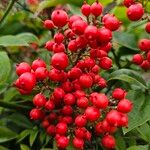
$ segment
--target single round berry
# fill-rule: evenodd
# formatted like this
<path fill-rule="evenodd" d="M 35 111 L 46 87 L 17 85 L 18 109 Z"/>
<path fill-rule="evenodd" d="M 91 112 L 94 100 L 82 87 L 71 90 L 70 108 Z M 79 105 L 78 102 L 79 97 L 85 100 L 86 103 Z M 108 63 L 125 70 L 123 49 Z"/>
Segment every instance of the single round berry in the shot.
<path fill-rule="evenodd" d="M 73 139 L 73 146 L 78 149 L 83 149 L 84 145 L 84 140 L 76 137 Z"/>
<path fill-rule="evenodd" d="M 108 149 L 114 149 L 116 145 L 115 138 L 113 136 L 109 135 L 105 135 L 102 139 L 101 142 L 104 147 Z"/>
<path fill-rule="evenodd" d="M 85 88 L 90 88 L 92 86 L 93 82 L 93 80 L 91 76 L 86 74 L 82 74 L 84 75 L 80 76 L 79 81 L 82 87 Z"/>
<path fill-rule="evenodd" d="M 147 54 L 147 60 L 150 64 L 150 50 Z"/>
<path fill-rule="evenodd" d="M 135 4 L 133 4 L 128 8 L 127 13 L 128 18 L 132 21 L 137 21 L 141 19 L 144 13 L 144 9 L 142 5 L 143 4 L 137 3 Z"/>
<path fill-rule="evenodd" d="M 65 105 L 62 109 L 63 116 L 64 115 L 69 116 L 73 114 L 73 108 L 71 106 L 67 105 Z"/>
<path fill-rule="evenodd" d="M 47 42 L 46 41 L 45 48 L 49 51 L 53 51 L 53 45 L 56 43 L 52 40 Z"/>
<path fill-rule="evenodd" d="M 36 95 L 35 95 L 33 99 L 33 104 L 38 107 L 43 107 L 46 103 L 46 99 L 44 95 L 40 93 Z"/>
<path fill-rule="evenodd" d="M 75 118 L 75 122 L 76 126 L 80 127 L 84 127 L 86 125 L 87 121 L 85 116 L 81 115 L 80 115 Z"/>
<path fill-rule="evenodd" d="M 34 120 L 39 120 L 43 118 L 44 116 L 44 112 L 42 110 L 35 108 L 31 110 L 30 113 L 30 118 Z"/>
<path fill-rule="evenodd" d="M 42 67 L 38 67 L 35 71 L 35 73 L 36 79 L 41 81 L 47 78 L 48 74 L 48 72 L 46 68 Z"/>
<path fill-rule="evenodd" d="M 91 106 L 92 107 L 87 107 L 85 111 L 85 113 L 87 120 L 92 121 L 90 122 L 95 121 L 100 117 L 100 110 L 95 107 Z"/>
<path fill-rule="evenodd" d="M 150 34 L 150 22 L 148 22 L 145 27 L 146 32 Z"/>
<path fill-rule="evenodd" d="M 117 110 L 120 112 L 124 113 L 128 113 L 132 110 L 133 106 L 132 101 L 131 103 L 128 99 L 124 99 L 122 100 L 118 103 Z"/>
<path fill-rule="evenodd" d="M 61 135 L 65 135 L 67 132 L 68 128 L 66 123 L 58 123 L 56 126 L 56 133 Z"/>
<path fill-rule="evenodd" d="M 69 18 L 69 23 L 68 24 L 69 28 L 72 28 L 72 24 L 76 21 L 78 20 L 82 20 L 82 18 L 81 17 L 77 15 L 74 15 Z"/>
<path fill-rule="evenodd" d="M 142 55 L 140 54 L 135 54 L 132 59 L 132 62 L 138 65 L 141 65 L 144 59 Z"/>
<path fill-rule="evenodd" d="M 47 129 L 49 125 L 49 121 L 46 119 L 42 121 L 42 127 L 46 129 L 46 127 Z"/>
<path fill-rule="evenodd" d="M 62 27 L 66 25 L 68 21 L 68 16 L 66 12 L 62 10 L 56 10 L 52 12 L 51 18 L 55 26 L 60 27 Z"/>
<path fill-rule="evenodd" d="M 31 68 L 29 64 L 25 62 L 23 62 L 19 64 L 16 66 L 16 74 L 19 76 L 26 72 L 31 72 Z"/>
<path fill-rule="evenodd" d="M 127 8 L 135 3 L 135 1 L 133 0 L 124 0 L 123 3 Z"/>
<path fill-rule="evenodd" d="M 54 43 L 53 46 L 53 52 L 55 53 L 64 52 L 65 51 L 65 47 L 64 44 L 60 43 L 61 44 Z"/>
<path fill-rule="evenodd" d="M 46 131 L 48 135 L 55 136 L 56 132 L 56 129 L 54 125 L 49 125 Z"/>
<path fill-rule="evenodd" d="M 88 106 L 88 99 L 85 97 L 81 97 L 77 99 L 77 106 L 80 108 L 87 108 Z"/>
<path fill-rule="evenodd" d="M 99 64 L 101 68 L 107 70 L 111 68 L 112 66 L 112 60 L 108 57 L 104 57 L 100 59 Z"/>
<path fill-rule="evenodd" d="M 53 21 L 51 20 L 45 20 L 44 23 L 44 27 L 47 29 L 53 29 L 54 27 Z"/>
<path fill-rule="evenodd" d="M 50 111 L 52 111 L 55 107 L 55 103 L 53 101 L 49 100 L 45 103 L 45 108 Z"/>
<path fill-rule="evenodd" d="M 65 105 L 74 105 L 76 101 L 75 96 L 73 94 L 69 93 L 64 96 L 64 101 Z"/>
<path fill-rule="evenodd" d="M 126 93 L 124 92 L 126 91 L 120 88 L 118 88 L 114 89 L 114 91 L 112 93 L 112 97 L 118 100 L 124 99 Z"/>
<path fill-rule="evenodd" d="M 31 66 L 34 71 L 38 68 L 41 67 L 42 67 L 46 68 L 46 64 L 43 60 L 39 58 L 40 59 L 37 59 L 32 62 L 32 66 Z"/>
<path fill-rule="evenodd" d="M 59 88 L 55 88 L 53 94 L 56 99 L 60 99 L 64 98 L 65 94 L 65 93 L 63 89 L 58 87 Z"/>
<path fill-rule="evenodd" d="M 82 72 L 80 68 L 74 67 L 68 72 L 68 78 L 73 79 L 78 79 L 82 74 Z"/>
<path fill-rule="evenodd" d="M 68 44 L 68 49 L 72 52 L 76 52 L 78 49 L 77 45 L 76 40 L 71 40 Z"/>
<path fill-rule="evenodd" d="M 66 54 L 62 52 L 58 53 L 57 53 L 52 56 L 51 63 L 54 68 L 61 70 L 63 70 L 68 66 L 69 62 L 68 58 Z"/>
<path fill-rule="evenodd" d="M 64 39 L 64 35 L 61 33 L 56 33 L 54 36 L 54 41 L 58 44 L 62 43 Z"/>
<path fill-rule="evenodd" d="M 128 127 L 128 115 L 123 113 L 120 113 L 121 117 L 119 124 L 119 126 L 126 127 Z"/>
<path fill-rule="evenodd" d="M 87 17 L 89 16 L 91 12 L 90 7 L 90 5 L 86 3 L 82 5 L 81 10 L 82 14 Z"/>
<path fill-rule="evenodd" d="M 86 133 L 86 128 L 82 127 L 79 127 L 75 129 L 75 136 L 78 138 L 83 139 L 85 137 Z"/>
<path fill-rule="evenodd" d="M 65 149 L 69 144 L 69 139 L 68 138 L 64 136 L 60 136 L 56 141 L 57 145 L 57 147 L 61 149 Z"/>
<path fill-rule="evenodd" d="M 150 62 L 148 60 L 144 60 L 142 64 L 140 65 L 142 69 L 146 70 L 150 69 Z"/>
<path fill-rule="evenodd" d="M 102 4 L 98 2 L 94 2 L 91 6 L 91 13 L 96 17 L 100 16 L 103 10 L 103 8 Z"/>
<path fill-rule="evenodd" d="M 146 52 L 150 51 L 150 40 L 148 39 L 141 39 L 138 44 L 138 46 L 141 51 L 145 51 Z"/>

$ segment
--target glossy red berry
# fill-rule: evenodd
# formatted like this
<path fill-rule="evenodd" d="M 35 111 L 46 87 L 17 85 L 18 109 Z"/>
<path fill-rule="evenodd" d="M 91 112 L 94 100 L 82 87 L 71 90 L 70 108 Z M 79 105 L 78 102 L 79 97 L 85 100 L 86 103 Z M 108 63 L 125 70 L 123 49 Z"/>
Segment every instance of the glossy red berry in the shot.
<path fill-rule="evenodd" d="M 55 108 L 55 104 L 52 100 L 48 100 L 45 104 L 45 108 L 50 111 L 51 111 Z"/>
<path fill-rule="evenodd" d="M 74 105 L 76 101 L 75 96 L 73 94 L 69 93 L 64 96 L 64 101 L 65 105 Z"/>
<path fill-rule="evenodd" d="M 143 4 L 137 3 L 136 4 L 132 4 L 131 7 L 130 5 L 127 11 L 127 15 L 130 20 L 133 21 L 137 21 L 141 19 L 144 13 L 144 9 L 142 5 Z"/>
<path fill-rule="evenodd" d="M 74 67 L 68 72 L 68 78 L 73 79 L 78 79 L 82 74 L 82 72 L 80 68 Z"/>
<path fill-rule="evenodd" d="M 42 67 L 38 67 L 35 71 L 35 73 L 36 79 L 41 81 L 47 78 L 48 74 L 48 72 L 46 68 Z"/>
<path fill-rule="evenodd" d="M 84 139 L 84 138 L 86 134 L 86 129 L 83 127 L 79 127 L 75 129 L 75 136 L 78 138 Z"/>
<path fill-rule="evenodd" d="M 138 44 L 138 46 L 141 51 L 145 51 L 146 52 L 150 51 L 150 40 L 148 39 L 141 39 Z"/>
<path fill-rule="evenodd" d="M 64 52 L 65 51 L 65 47 L 64 44 L 60 43 L 61 44 L 54 43 L 53 48 L 53 52 L 55 53 Z"/>
<path fill-rule="evenodd" d="M 67 93 L 71 92 L 73 88 L 72 85 L 72 83 L 68 81 L 64 82 L 62 85 L 62 89 Z"/>
<path fill-rule="evenodd" d="M 102 139 L 101 142 L 104 147 L 108 149 L 114 149 L 116 145 L 115 138 L 113 136 L 109 135 L 105 135 Z"/>
<path fill-rule="evenodd" d="M 82 87 L 85 88 L 90 88 L 92 86 L 93 82 L 93 80 L 91 76 L 86 74 L 82 74 L 84 75 L 80 76 L 79 81 Z"/>
<path fill-rule="evenodd" d="M 145 27 L 146 32 L 150 34 L 150 22 L 148 22 Z"/>
<path fill-rule="evenodd" d="M 33 99 L 33 104 L 38 107 L 43 107 L 45 105 L 46 101 L 46 99 L 44 95 L 40 93 L 36 95 L 35 95 Z"/>
<path fill-rule="evenodd" d="M 44 27 L 47 29 L 53 29 L 54 27 L 53 21 L 51 20 L 45 20 L 44 23 Z"/>
<path fill-rule="evenodd" d="M 23 62 L 19 64 L 16 66 L 16 74 L 19 76 L 24 73 L 27 72 L 31 72 L 31 68 L 29 64 L 25 62 Z"/>
<path fill-rule="evenodd" d="M 55 136 L 56 132 L 56 129 L 54 125 L 50 125 L 48 126 L 46 131 L 48 135 L 53 136 Z"/>
<path fill-rule="evenodd" d="M 138 65 L 141 65 L 144 59 L 142 55 L 140 54 L 135 54 L 132 59 L 132 62 Z"/>
<path fill-rule="evenodd" d="M 127 114 L 120 113 L 121 117 L 119 124 L 119 126 L 126 127 L 128 127 L 128 118 Z"/>
<path fill-rule="evenodd" d="M 90 7 L 90 5 L 86 3 L 82 5 L 81 10 L 82 14 L 87 17 L 89 16 L 91 12 Z"/>
<path fill-rule="evenodd" d="M 56 141 L 57 145 L 57 147 L 61 149 L 65 149 L 69 144 L 69 139 L 68 138 L 64 136 L 60 136 Z"/>
<path fill-rule="evenodd" d="M 39 120 L 43 118 L 44 116 L 44 112 L 42 110 L 35 108 L 31 110 L 30 113 L 30 118 L 34 120 Z"/>
<path fill-rule="evenodd" d="M 45 48 L 49 51 L 53 51 L 53 45 L 56 43 L 52 40 L 47 42 L 46 43 Z"/>
<path fill-rule="evenodd" d="M 67 132 L 68 128 L 66 123 L 60 122 L 62 123 L 58 123 L 56 126 L 56 133 L 61 135 L 65 135 Z"/>
<path fill-rule="evenodd" d="M 88 107 L 88 103 L 89 103 L 87 98 L 85 97 L 81 97 L 77 99 L 77 106 L 80 108 L 84 108 Z"/>
<path fill-rule="evenodd" d="M 53 94 L 56 99 L 60 99 L 64 98 L 65 94 L 65 93 L 63 89 L 58 87 L 59 88 L 55 88 Z"/>
<path fill-rule="evenodd" d="M 135 1 L 133 0 L 124 0 L 123 3 L 127 8 L 135 3 Z"/>
<path fill-rule="evenodd" d="M 58 53 L 56 53 L 52 56 L 51 61 L 52 66 L 57 69 L 62 70 L 63 70 L 68 66 L 69 62 L 68 58 L 66 54 L 62 52 Z"/>
<path fill-rule="evenodd" d="M 124 113 L 128 113 L 132 110 L 133 106 L 132 101 L 131 103 L 128 99 L 124 99 L 122 100 L 118 103 L 117 110 L 120 112 Z"/>
<path fill-rule="evenodd" d="M 38 68 L 41 67 L 42 67 L 46 68 L 46 64 L 43 60 L 39 58 L 40 59 L 37 59 L 32 62 L 32 66 L 31 66 L 34 71 Z"/>
<path fill-rule="evenodd" d="M 56 33 L 54 36 L 54 41 L 58 44 L 62 43 L 64 39 L 64 35 L 61 33 Z"/>
<path fill-rule="evenodd" d="M 68 26 L 71 28 L 72 28 L 72 24 L 76 21 L 78 20 L 82 20 L 82 18 L 81 17 L 77 15 L 74 15 L 70 17 L 69 20 Z"/>
<path fill-rule="evenodd" d="M 148 60 L 144 60 L 142 64 L 140 65 L 142 69 L 146 70 L 150 69 L 150 62 Z"/>
<path fill-rule="evenodd" d="M 46 129 L 49 125 L 49 121 L 46 119 L 42 121 L 42 127 Z"/>
<path fill-rule="evenodd" d="M 66 12 L 62 10 L 56 10 L 52 12 L 51 18 L 55 26 L 60 27 L 62 27 L 66 25 L 68 21 L 68 16 Z"/>
<path fill-rule="evenodd" d="M 107 70 L 111 68 L 112 66 L 112 60 L 108 57 L 105 57 L 101 58 L 99 62 L 99 66 L 103 69 Z"/>
<path fill-rule="evenodd" d="M 91 106 L 92 107 L 87 107 L 85 111 L 85 113 L 87 120 L 92 121 L 90 122 L 95 121 L 100 117 L 100 110 L 95 107 Z"/>
<path fill-rule="evenodd" d="M 75 122 L 76 126 L 80 127 L 84 127 L 86 125 L 87 121 L 85 116 L 81 115 L 80 115 L 75 118 Z"/>
<path fill-rule="evenodd" d="M 78 149 L 83 149 L 84 145 L 84 140 L 76 137 L 73 139 L 73 146 Z"/>
<path fill-rule="evenodd" d="M 147 54 L 147 60 L 150 64 L 150 50 Z"/>
<path fill-rule="evenodd" d="M 124 90 L 120 88 L 118 88 L 114 89 L 114 91 L 112 93 L 112 97 L 118 100 L 124 99 L 125 95 L 126 95 L 125 90 Z"/>
<path fill-rule="evenodd" d="M 71 106 L 67 105 L 65 105 L 62 109 L 63 116 L 64 115 L 68 116 L 72 115 L 73 111 L 73 108 Z"/>
<path fill-rule="evenodd" d="M 100 16 L 103 10 L 103 8 L 102 4 L 98 2 L 94 2 L 91 6 L 91 13 L 96 17 Z"/>
<path fill-rule="evenodd" d="M 86 93 L 85 92 L 81 90 L 78 90 L 74 92 L 75 97 L 78 98 L 85 97 L 86 95 Z"/>
<path fill-rule="evenodd" d="M 76 52 L 78 49 L 77 45 L 76 40 L 71 40 L 68 44 L 68 49 L 72 52 Z"/>

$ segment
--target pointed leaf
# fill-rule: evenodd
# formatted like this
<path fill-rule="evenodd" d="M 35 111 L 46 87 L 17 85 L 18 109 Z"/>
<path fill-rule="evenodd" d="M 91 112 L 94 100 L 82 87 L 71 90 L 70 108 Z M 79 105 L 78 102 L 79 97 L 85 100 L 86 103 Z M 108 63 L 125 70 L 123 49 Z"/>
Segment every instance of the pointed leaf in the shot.
<path fill-rule="evenodd" d="M 38 130 L 33 130 L 30 134 L 30 135 L 29 141 L 31 148 L 33 144 L 36 139 L 38 134 Z"/>

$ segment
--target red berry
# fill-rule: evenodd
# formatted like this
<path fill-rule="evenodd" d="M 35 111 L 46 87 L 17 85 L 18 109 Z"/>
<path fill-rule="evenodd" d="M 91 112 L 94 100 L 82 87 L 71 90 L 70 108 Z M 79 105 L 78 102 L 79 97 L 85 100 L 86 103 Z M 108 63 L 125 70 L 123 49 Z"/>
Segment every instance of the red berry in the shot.
<path fill-rule="evenodd" d="M 89 16 L 91 12 L 90 9 L 90 5 L 85 3 L 85 4 L 82 5 L 81 10 L 82 14 L 87 17 Z"/>
<path fill-rule="evenodd" d="M 101 142 L 104 147 L 108 149 L 114 149 L 116 145 L 115 138 L 113 136 L 109 135 L 105 135 L 102 139 Z"/>
<path fill-rule="evenodd" d="M 113 126 L 118 126 L 119 124 L 120 119 L 121 117 L 118 111 L 114 110 L 112 110 L 107 114 L 106 119 L 110 125 L 111 124 Z"/>
<path fill-rule="evenodd" d="M 84 75 L 80 76 L 79 81 L 82 87 L 86 88 L 90 88 L 92 86 L 93 82 L 93 80 L 91 76 L 86 74 L 82 74 Z"/>
<path fill-rule="evenodd" d="M 36 95 L 35 95 L 33 99 L 33 104 L 38 107 L 43 107 L 45 105 L 46 101 L 46 99 L 44 95 L 40 93 Z"/>
<path fill-rule="evenodd" d="M 61 33 L 56 33 L 54 36 L 54 40 L 57 44 L 61 44 L 62 43 L 64 39 L 64 35 Z"/>
<path fill-rule="evenodd" d="M 68 49 L 72 52 L 76 52 L 78 49 L 77 45 L 76 40 L 71 40 L 68 44 Z"/>
<path fill-rule="evenodd" d="M 56 99 L 60 99 L 64 98 L 65 94 L 65 93 L 63 89 L 58 87 L 59 88 L 55 88 L 53 94 Z"/>
<path fill-rule="evenodd" d="M 102 4 L 98 2 L 94 2 L 91 6 L 91 12 L 95 17 L 99 17 L 97 16 L 101 15 L 103 8 Z"/>
<path fill-rule="evenodd" d="M 128 113 L 132 110 L 133 106 L 132 101 L 131 103 L 128 99 L 124 99 L 122 100 L 118 103 L 117 110 L 120 112 L 124 113 Z"/>
<path fill-rule="evenodd" d="M 47 128 L 49 125 L 49 121 L 47 120 L 43 120 L 42 122 L 42 126 L 43 128 Z"/>
<path fill-rule="evenodd" d="M 73 88 L 72 89 L 72 85 L 71 82 L 67 81 L 62 84 L 62 89 L 67 93 L 71 92 Z"/>
<path fill-rule="evenodd" d="M 81 49 L 86 47 L 88 42 L 86 38 L 84 36 L 80 36 L 76 38 L 77 47 Z"/>
<path fill-rule="evenodd" d="M 57 145 L 57 147 L 61 149 L 65 149 L 69 144 L 69 139 L 68 138 L 64 136 L 60 136 L 56 141 Z"/>
<path fill-rule="evenodd" d="M 82 73 L 81 69 L 77 68 L 78 67 L 73 67 L 68 73 L 68 78 L 73 79 L 78 79 L 82 74 Z"/>
<path fill-rule="evenodd" d="M 77 99 L 77 106 L 80 108 L 84 108 L 88 107 L 88 99 L 85 97 L 81 97 Z"/>
<path fill-rule="evenodd" d="M 63 115 L 69 116 L 72 115 L 73 111 L 73 108 L 71 106 L 65 105 L 62 110 Z"/>
<path fill-rule="evenodd" d="M 121 117 L 119 124 L 119 126 L 126 127 L 128 126 L 128 118 L 127 114 L 120 113 Z"/>
<path fill-rule="evenodd" d="M 81 17 L 77 15 L 74 15 L 70 17 L 69 20 L 69 24 L 68 24 L 70 29 L 71 27 L 72 29 L 72 25 L 75 21 L 79 20 L 83 20 L 82 19 Z"/>
<path fill-rule="evenodd" d="M 68 16 L 66 12 L 62 10 L 54 10 L 52 13 L 51 18 L 55 26 L 60 27 L 62 27 L 66 25 L 68 21 Z"/>
<path fill-rule="evenodd" d="M 150 69 L 150 62 L 148 60 L 144 60 L 142 64 L 140 65 L 142 69 L 146 70 Z"/>
<path fill-rule="evenodd" d="M 126 95 L 125 90 L 124 90 L 120 88 L 118 88 L 114 89 L 114 91 L 112 93 L 112 97 L 118 100 L 124 99 L 125 95 Z"/>
<path fill-rule="evenodd" d="M 150 33 L 150 22 L 148 22 L 145 27 L 146 32 L 149 33 Z"/>
<path fill-rule="evenodd" d="M 42 67 L 38 67 L 35 71 L 35 75 L 37 80 L 41 80 L 41 81 L 47 78 L 48 74 L 48 72 L 46 68 Z"/>
<path fill-rule="evenodd" d="M 104 51 L 108 53 L 111 49 L 112 48 L 112 44 L 109 42 L 105 44 L 104 44 L 99 47 L 99 49 Z"/>
<path fill-rule="evenodd" d="M 60 43 L 61 44 L 54 43 L 53 48 L 53 52 L 55 53 L 64 52 L 65 51 L 65 47 L 64 44 Z"/>
<path fill-rule="evenodd" d="M 104 78 L 100 77 L 98 83 L 98 84 L 100 88 L 104 88 L 107 87 L 107 82 Z"/>
<path fill-rule="evenodd" d="M 46 43 L 45 48 L 49 51 L 53 51 L 53 45 L 56 43 L 52 40 L 47 42 Z"/>
<path fill-rule="evenodd" d="M 30 113 L 30 118 L 34 120 L 38 120 L 43 119 L 44 115 L 44 112 L 42 110 L 35 108 L 31 110 Z"/>
<path fill-rule="evenodd" d="M 72 124 L 73 122 L 73 118 L 70 116 L 66 116 L 62 118 L 62 122 L 65 122 L 67 124 Z"/>
<path fill-rule="evenodd" d="M 150 51 L 150 40 L 148 39 L 141 39 L 138 44 L 139 49 L 146 52 Z"/>
<path fill-rule="evenodd" d="M 47 29 L 53 29 L 54 27 L 53 21 L 51 20 L 45 20 L 44 23 L 44 27 Z"/>
<path fill-rule="evenodd" d="M 106 95 L 101 93 L 95 93 L 97 92 L 93 93 L 90 95 L 90 100 L 92 101 L 93 105 L 94 105 L 99 108 L 104 109 L 108 106 L 108 101 L 109 103 L 107 96 Z"/>
<path fill-rule="evenodd" d="M 91 71 L 96 74 L 98 74 L 100 70 L 100 67 L 97 65 L 94 66 L 94 68 L 93 66 Z"/>
<path fill-rule="evenodd" d="M 150 64 L 150 50 L 147 54 L 147 60 Z"/>
<path fill-rule="evenodd" d="M 106 43 L 110 42 L 110 41 L 112 38 L 112 32 L 108 29 L 104 27 L 103 27 L 99 29 L 97 33 L 97 38 L 98 42 L 103 43 L 103 44 Z"/>
<path fill-rule="evenodd" d="M 78 35 L 80 35 L 84 34 L 84 32 L 87 26 L 87 23 L 85 21 L 81 20 L 75 20 L 77 21 L 73 22 L 72 27 L 73 32 Z"/>
<path fill-rule="evenodd" d="M 68 66 L 69 62 L 68 58 L 66 54 L 62 52 L 58 53 L 57 53 L 52 56 L 51 61 L 52 66 L 57 69 L 62 70 L 63 70 Z"/>
<path fill-rule="evenodd" d="M 90 122 L 95 121 L 100 117 L 100 110 L 92 106 L 91 107 L 87 107 L 85 111 L 85 113 L 87 120 L 92 121 Z"/>
<path fill-rule="evenodd" d="M 143 14 L 144 14 L 144 10 L 142 4 L 138 3 L 134 4 L 133 4 L 128 8 L 127 13 L 128 18 L 132 21 L 137 21 L 142 18 Z"/>
<path fill-rule="evenodd" d="M 55 107 L 55 105 L 53 101 L 49 100 L 48 100 L 45 105 L 45 108 L 50 111 L 52 111 Z"/>
<path fill-rule="evenodd" d="M 43 60 L 39 58 L 40 59 L 37 59 L 32 62 L 32 66 L 31 66 L 34 71 L 38 68 L 41 67 L 42 67 L 46 68 L 46 64 Z"/>
<path fill-rule="evenodd" d="M 83 127 L 75 129 L 75 136 L 78 138 L 83 139 L 85 137 L 86 133 L 86 129 Z"/>
<path fill-rule="evenodd" d="M 19 76 L 24 73 L 27 72 L 31 72 L 31 68 L 29 64 L 25 62 L 23 62 L 19 64 L 16 66 L 16 74 Z"/>
<path fill-rule="evenodd" d="M 68 129 L 67 124 L 62 122 L 63 123 L 58 123 L 56 126 L 56 133 L 61 135 L 65 135 L 66 134 Z"/>
<path fill-rule="evenodd" d="M 75 92 L 74 93 L 75 97 L 78 98 L 85 97 L 86 95 L 86 93 L 84 91 L 78 90 Z"/>
<path fill-rule="evenodd" d="M 56 132 L 56 129 L 54 125 L 49 125 L 46 131 L 47 133 L 48 134 L 52 136 L 55 136 Z"/>
<path fill-rule="evenodd" d="M 123 2 L 126 7 L 128 7 L 135 3 L 134 0 L 124 0 L 124 2 Z"/>
<path fill-rule="evenodd" d="M 104 133 L 104 131 L 102 127 L 102 122 L 100 122 L 95 125 L 95 129 L 96 135 L 98 135 Z"/>
<path fill-rule="evenodd" d="M 76 101 L 75 96 L 73 94 L 69 93 L 64 96 L 64 101 L 65 105 L 74 105 Z"/>
<path fill-rule="evenodd" d="M 80 127 L 84 127 L 86 125 L 87 121 L 85 116 L 81 115 L 80 115 L 75 118 L 75 122 L 76 126 Z"/>
<path fill-rule="evenodd" d="M 90 26 L 87 26 L 84 32 L 84 34 L 87 40 L 95 40 L 97 37 L 97 31 L 98 31 L 96 26 L 88 25 Z"/>
<path fill-rule="evenodd" d="M 103 57 L 102 59 L 101 57 L 99 64 L 101 68 L 107 70 L 111 68 L 112 66 L 112 60 L 108 57 Z"/>
<path fill-rule="evenodd" d="M 32 5 L 33 5 L 33 6 L 38 4 L 39 2 L 39 0 L 26 0 L 27 5 L 30 5 L 28 6 Z"/>
<path fill-rule="evenodd" d="M 83 149 L 84 145 L 84 140 L 76 137 L 73 139 L 73 146 L 78 149 Z"/>
<path fill-rule="evenodd" d="M 142 55 L 140 54 L 135 54 L 132 59 L 132 62 L 138 65 L 141 65 L 144 59 Z"/>

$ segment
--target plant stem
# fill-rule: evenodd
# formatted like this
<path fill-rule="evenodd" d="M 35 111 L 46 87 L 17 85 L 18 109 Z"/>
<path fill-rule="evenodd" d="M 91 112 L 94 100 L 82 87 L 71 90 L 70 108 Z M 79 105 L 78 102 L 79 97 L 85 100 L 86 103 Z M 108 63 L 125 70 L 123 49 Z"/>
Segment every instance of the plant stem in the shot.
<path fill-rule="evenodd" d="M 2 18 L 0 21 L 0 27 L 1 25 L 11 10 L 16 1 L 17 0 L 11 0 Z"/>
<path fill-rule="evenodd" d="M 0 107 L 6 108 L 9 109 L 14 109 L 12 110 L 16 109 L 14 110 L 19 109 L 24 109 L 28 110 L 31 108 L 29 106 L 25 106 L 16 104 L 9 102 L 5 102 L 2 100 L 0 100 Z"/>

